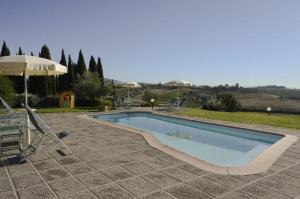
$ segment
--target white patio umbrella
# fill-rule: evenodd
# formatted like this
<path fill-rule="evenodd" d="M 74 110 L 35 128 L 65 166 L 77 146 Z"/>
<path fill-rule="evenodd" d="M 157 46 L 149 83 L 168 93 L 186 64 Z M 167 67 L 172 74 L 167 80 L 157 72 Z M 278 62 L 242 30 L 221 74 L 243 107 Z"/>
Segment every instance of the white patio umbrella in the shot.
<path fill-rule="evenodd" d="M 0 75 L 19 76 L 23 76 L 24 78 L 25 94 L 25 105 L 28 105 L 27 78 L 29 76 L 41 76 L 58 75 L 62 74 L 67 73 L 67 67 L 66 67 L 55 62 L 50 60 L 34 56 L 22 55 L 17 55 L 13 56 L 6 56 L 0 57 Z M 28 130 L 28 143 L 30 143 L 30 134 Z M 28 121 L 28 117 L 26 121 L 27 123 Z"/>

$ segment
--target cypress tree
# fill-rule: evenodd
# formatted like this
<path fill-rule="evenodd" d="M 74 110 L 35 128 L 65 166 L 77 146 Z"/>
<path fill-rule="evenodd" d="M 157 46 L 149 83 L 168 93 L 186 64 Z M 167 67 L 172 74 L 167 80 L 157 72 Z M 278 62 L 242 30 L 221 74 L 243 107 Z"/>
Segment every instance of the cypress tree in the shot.
<path fill-rule="evenodd" d="M 58 86 L 57 86 L 59 91 L 62 91 L 68 89 L 68 75 L 66 74 L 62 74 L 64 75 L 60 75 L 58 78 Z M 67 61 L 65 56 L 64 49 L 62 49 L 60 64 L 64 66 L 67 66 Z"/>
<path fill-rule="evenodd" d="M 86 66 L 83 55 L 81 50 L 80 49 L 79 54 L 77 65 L 76 70 L 77 75 L 78 75 L 82 76 L 83 74 L 86 70 Z"/>
<path fill-rule="evenodd" d="M 19 47 L 17 55 L 24 55 L 22 51 L 21 47 Z"/>
<path fill-rule="evenodd" d="M 28 90 L 30 93 L 37 94 L 37 90 L 38 78 L 37 76 L 29 76 Z M 31 52 L 31 56 L 35 56 L 33 52 Z"/>
<path fill-rule="evenodd" d="M 65 56 L 64 49 L 62 49 L 61 59 L 59 63 L 64 66 L 67 66 L 67 61 Z"/>
<path fill-rule="evenodd" d="M 5 41 L 3 41 L 3 43 L 1 51 L 0 56 L 10 56 L 10 51 L 8 47 L 7 46 Z"/>
<path fill-rule="evenodd" d="M 13 81 L 16 93 L 23 93 L 24 91 L 24 77 L 22 76 L 18 76 L 16 77 L 12 77 L 12 81 Z M 23 55 L 23 53 L 21 47 L 19 47 L 17 55 Z"/>
<path fill-rule="evenodd" d="M 98 71 L 101 84 L 102 87 L 104 87 L 104 79 L 103 70 L 100 57 L 98 57 L 97 64 L 97 69 Z"/>
<path fill-rule="evenodd" d="M 40 57 L 45 58 L 51 60 L 51 57 L 49 48 L 44 44 L 41 49 L 41 51 L 39 55 Z"/>
<path fill-rule="evenodd" d="M 39 80 L 41 80 L 38 85 L 38 94 L 41 96 L 53 95 L 56 94 L 56 89 L 55 80 L 53 76 L 48 76 L 44 77 L 38 77 Z M 39 57 L 45 58 L 51 60 L 51 57 L 49 48 L 45 45 L 43 45 L 43 46 L 39 55 L 41 56 Z"/>
<path fill-rule="evenodd" d="M 30 93 L 34 94 L 38 94 L 38 90 L 39 78 L 38 76 L 29 76 L 28 91 Z"/>
<path fill-rule="evenodd" d="M 74 69 L 76 66 L 72 61 L 70 54 L 68 57 L 68 74 L 67 72 L 68 78 L 68 89 L 71 89 L 72 90 L 75 83 L 74 73 Z"/>
<path fill-rule="evenodd" d="M 95 60 L 93 56 L 91 56 L 89 64 L 89 71 L 93 73 L 96 72 L 97 72 L 97 65 Z"/>
<path fill-rule="evenodd" d="M 14 76 L 16 77 L 12 77 L 12 81 L 13 81 L 16 93 L 23 93 L 24 91 L 24 77 L 22 76 Z"/>

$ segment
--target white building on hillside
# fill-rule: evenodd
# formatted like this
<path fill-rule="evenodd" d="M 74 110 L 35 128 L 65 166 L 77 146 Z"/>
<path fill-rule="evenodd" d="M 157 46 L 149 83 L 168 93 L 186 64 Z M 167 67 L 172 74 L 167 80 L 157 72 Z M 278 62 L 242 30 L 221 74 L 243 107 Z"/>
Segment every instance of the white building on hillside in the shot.
<path fill-rule="evenodd" d="M 118 84 L 119 87 L 130 88 L 140 88 L 141 86 L 141 85 L 135 82 L 125 82 Z"/>
<path fill-rule="evenodd" d="M 165 86 L 191 86 L 193 85 L 189 82 L 184 80 L 176 80 L 172 81 L 165 83 Z"/>

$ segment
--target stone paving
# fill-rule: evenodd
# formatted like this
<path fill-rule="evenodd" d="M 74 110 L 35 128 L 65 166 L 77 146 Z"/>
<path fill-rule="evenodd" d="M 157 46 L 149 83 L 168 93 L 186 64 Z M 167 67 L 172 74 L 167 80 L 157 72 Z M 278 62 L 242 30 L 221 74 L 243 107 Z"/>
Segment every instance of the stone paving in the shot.
<path fill-rule="evenodd" d="M 67 131 L 71 134 L 63 140 L 69 146 L 73 153 L 63 156 L 55 150 L 44 151 L 37 153 L 24 164 L 15 164 L 5 161 L 0 166 L 0 198 L 43 199 L 43 198 L 86 199 L 100 198 L 107 199 L 122 198 L 126 199 L 135 198 L 151 199 L 155 198 L 166 199 L 180 199 L 223 198 L 236 199 L 241 198 L 245 199 L 258 198 L 300 198 L 300 142 L 298 141 L 283 154 L 268 171 L 262 174 L 243 176 L 234 176 L 218 175 L 201 170 L 159 151 L 149 146 L 142 136 L 111 127 L 101 125 L 88 120 L 77 118 L 79 114 L 71 113 L 61 114 L 41 114 L 42 117 L 55 132 Z M 278 129 L 299 136 L 300 132 Z M 259 126 L 248 126 L 262 129 L 271 127 Z"/>

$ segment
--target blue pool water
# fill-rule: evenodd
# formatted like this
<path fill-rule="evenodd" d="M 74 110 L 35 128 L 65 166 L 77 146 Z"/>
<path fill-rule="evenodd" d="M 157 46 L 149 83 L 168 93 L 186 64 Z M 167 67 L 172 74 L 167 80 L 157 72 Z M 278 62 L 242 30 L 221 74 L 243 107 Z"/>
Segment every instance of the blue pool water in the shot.
<path fill-rule="evenodd" d="M 148 113 L 133 112 L 131 113 L 120 113 L 99 115 L 94 118 L 143 130 L 154 135 L 161 143 L 193 156 L 199 159 L 207 161 L 213 164 L 221 166 L 234 167 L 245 165 L 255 158 L 261 153 L 277 141 L 283 137 L 280 135 L 264 133 L 255 131 L 229 127 L 181 119 Z"/>

